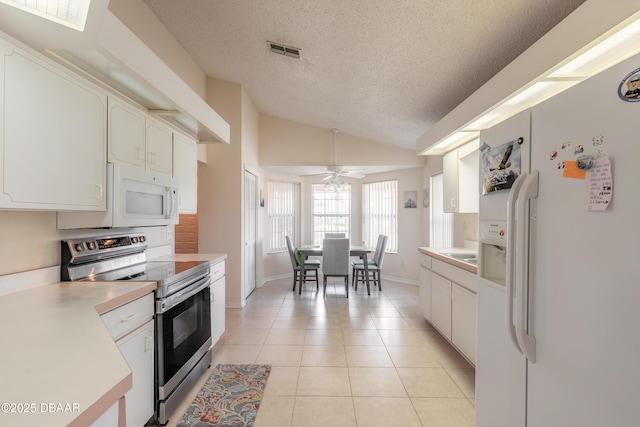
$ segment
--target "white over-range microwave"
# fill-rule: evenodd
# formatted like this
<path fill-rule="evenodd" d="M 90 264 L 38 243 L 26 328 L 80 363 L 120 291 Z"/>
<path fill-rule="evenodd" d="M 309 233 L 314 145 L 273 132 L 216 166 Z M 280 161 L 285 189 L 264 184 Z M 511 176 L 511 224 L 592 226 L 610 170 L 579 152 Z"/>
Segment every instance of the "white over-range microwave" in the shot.
<path fill-rule="evenodd" d="M 169 225 L 178 223 L 178 181 L 166 175 L 147 171 L 126 165 L 107 163 L 107 211 L 93 212 L 57 212 L 57 229 L 96 228 L 112 228 Z"/>

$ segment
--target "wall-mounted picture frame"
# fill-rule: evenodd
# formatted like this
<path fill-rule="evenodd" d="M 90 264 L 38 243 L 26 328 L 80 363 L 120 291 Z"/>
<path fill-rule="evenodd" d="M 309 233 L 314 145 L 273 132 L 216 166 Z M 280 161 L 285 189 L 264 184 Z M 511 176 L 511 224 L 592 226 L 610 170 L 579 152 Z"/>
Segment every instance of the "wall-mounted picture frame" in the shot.
<path fill-rule="evenodd" d="M 412 190 L 414 191 L 405 191 L 404 194 L 404 207 L 407 208 L 417 208 L 417 190 Z"/>

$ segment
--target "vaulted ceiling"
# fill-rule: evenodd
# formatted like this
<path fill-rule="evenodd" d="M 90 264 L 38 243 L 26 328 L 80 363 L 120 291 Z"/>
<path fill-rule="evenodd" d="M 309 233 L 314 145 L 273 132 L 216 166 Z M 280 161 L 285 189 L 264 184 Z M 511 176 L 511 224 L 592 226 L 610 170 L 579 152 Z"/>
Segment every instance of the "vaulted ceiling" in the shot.
<path fill-rule="evenodd" d="M 581 4 L 585 0 L 346 0 L 342 1 L 312 0 L 144 0 L 147 4 L 207 75 L 241 84 L 261 113 L 324 128 L 339 128 L 342 132 L 368 139 L 414 149 L 418 137 Z M 267 40 L 301 49 L 302 60 L 272 53 L 268 48 Z"/>

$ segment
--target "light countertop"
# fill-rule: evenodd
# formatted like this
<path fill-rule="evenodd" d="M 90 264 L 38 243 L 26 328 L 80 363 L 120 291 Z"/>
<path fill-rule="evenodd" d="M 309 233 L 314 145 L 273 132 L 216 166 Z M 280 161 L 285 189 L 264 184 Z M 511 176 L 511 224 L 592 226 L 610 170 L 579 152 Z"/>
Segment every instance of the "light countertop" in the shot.
<path fill-rule="evenodd" d="M 213 265 L 223 261 L 227 258 L 227 254 L 217 254 L 198 253 L 194 254 L 170 254 L 147 260 L 152 262 L 155 261 L 175 261 L 179 262 L 184 261 L 209 261 Z"/>
<path fill-rule="evenodd" d="M 31 426 L 87 426 L 121 398 L 132 387 L 131 372 L 114 341 L 100 318 L 100 314 L 155 291 L 156 282 L 121 282 L 66 282 L 34 288 L 0 297 L 0 402 L 3 406 L 0 412 L 0 425 Z M 35 404 L 36 413 L 24 413 L 24 404 Z M 6 403 L 16 403 L 14 409 L 21 412 L 8 413 Z M 52 403 L 59 406 L 53 412 L 50 408 Z M 68 412 L 60 411 L 66 407 Z"/>
<path fill-rule="evenodd" d="M 429 256 L 475 274 L 477 274 L 477 265 L 469 263 L 459 259 L 450 256 L 447 254 L 466 255 L 472 255 L 477 258 L 477 250 L 466 248 L 444 248 L 420 247 L 417 249 L 422 253 Z"/>

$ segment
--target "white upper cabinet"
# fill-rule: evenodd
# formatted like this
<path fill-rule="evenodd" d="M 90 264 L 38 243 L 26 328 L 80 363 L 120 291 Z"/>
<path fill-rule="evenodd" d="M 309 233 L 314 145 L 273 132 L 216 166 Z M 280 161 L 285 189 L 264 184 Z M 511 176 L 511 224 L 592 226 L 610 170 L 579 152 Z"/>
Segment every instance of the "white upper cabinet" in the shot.
<path fill-rule="evenodd" d="M 197 173 L 198 151 L 196 141 L 178 133 L 174 133 L 173 150 L 173 177 L 179 181 L 179 213 L 184 214 L 195 214 L 197 211 Z"/>
<path fill-rule="evenodd" d="M 109 96 L 109 106 L 108 133 L 109 151 L 108 156 L 109 162 L 116 163 L 125 163 L 145 169 L 146 151 L 146 118 L 144 113 L 127 104 Z"/>
<path fill-rule="evenodd" d="M 146 124 L 147 170 L 150 170 L 172 176 L 172 147 L 173 135 L 170 128 L 154 120 L 147 118 Z"/>
<path fill-rule="evenodd" d="M 144 169 L 172 176 L 172 132 L 169 127 L 151 118 L 143 111 L 134 107 L 126 102 L 113 97 L 109 97 L 109 161 L 115 163 L 126 163 Z"/>
<path fill-rule="evenodd" d="M 0 65 L 0 106 L 0 208 L 11 209 L 74 210 L 106 210 L 105 190 L 106 178 L 107 99 L 105 94 L 53 62 L 25 47 L 19 47 L 0 38 L 0 53 L 2 61 Z"/>

